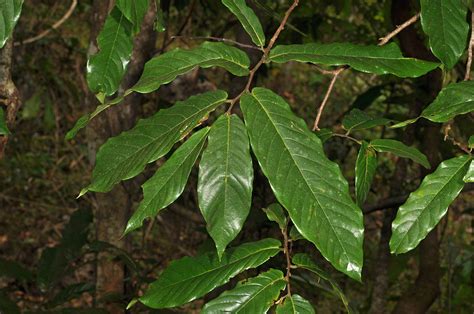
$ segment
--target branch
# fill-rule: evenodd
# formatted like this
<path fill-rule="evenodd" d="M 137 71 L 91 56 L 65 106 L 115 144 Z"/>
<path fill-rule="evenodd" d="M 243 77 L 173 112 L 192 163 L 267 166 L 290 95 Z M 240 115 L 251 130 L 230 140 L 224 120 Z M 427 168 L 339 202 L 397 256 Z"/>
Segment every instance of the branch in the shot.
<path fill-rule="evenodd" d="M 313 126 L 313 131 L 320 130 L 318 126 L 323 112 L 331 94 L 338 77 L 346 68 L 347 67 L 342 67 L 338 69 L 333 73 L 333 77 L 323 100 L 323 101 L 320 106 Z"/>
<path fill-rule="evenodd" d="M 473 56 L 474 40 L 474 12 L 471 12 L 471 34 L 468 51 L 468 57 L 466 66 L 466 70 L 464 79 L 465 81 L 470 80 L 470 75 L 472 63 Z"/>
<path fill-rule="evenodd" d="M 288 227 L 289 219 L 288 219 L 284 230 L 282 230 L 282 233 L 284 241 L 284 252 L 286 259 L 286 264 L 287 269 L 285 277 L 285 281 L 287 282 L 286 288 L 287 292 L 287 296 L 291 297 L 290 276 L 291 278 L 291 265 L 292 267 L 291 260 L 291 248 L 289 244 L 288 229 Z"/>
<path fill-rule="evenodd" d="M 418 13 L 412 17 L 402 24 L 396 27 L 396 29 L 390 33 L 380 39 L 379 46 L 382 46 L 389 42 L 395 36 L 406 28 L 415 23 L 420 17 L 420 13 Z"/>
<path fill-rule="evenodd" d="M 71 6 L 61 19 L 54 23 L 51 28 L 46 30 L 42 32 L 36 36 L 29 38 L 20 42 L 15 42 L 14 45 L 17 46 L 25 44 L 29 44 L 39 40 L 43 38 L 48 35 L 51 31 L 56 29 L 58 28 L 71 16 L 77 5 L 78 0 L 72 0 Z"/>
<path fill-rule="evenodd" d="M 253 81 L 255 74 L 257 71 L 267 59 L 270 51 L 278 38 L 281 32 L 284 28 L 287 22 L 289 17 L 293 11 L 299 4 L 299 0 L 294 0 L 293 4 L 290 7 L 286 12 L 279 26 L 270 40 L 268 45 L 263 51 L 263 55 L 256 65 L 251 69 L 249 73 L 249 77 L 246 85 L 243 91 L 237 96 L 229 102 L 230 104 L 229 108 L 226 113 L 230 113 L 232 109 L 235 104 L 241 97 L 245 92 L 248 92 Z"/>

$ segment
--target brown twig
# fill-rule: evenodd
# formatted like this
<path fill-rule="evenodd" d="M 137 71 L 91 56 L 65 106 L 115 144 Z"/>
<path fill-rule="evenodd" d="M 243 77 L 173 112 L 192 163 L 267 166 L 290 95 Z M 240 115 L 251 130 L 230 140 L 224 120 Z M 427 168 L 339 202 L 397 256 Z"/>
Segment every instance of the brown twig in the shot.
<path fill-rule="evenodd" d="M 448 133 L 451 131 L 452 127 L 452 123 L 448 123 L 444 128 L 444 141 L 445 141 L 449 140 L 452 144 L 456 146 L 464 152 L 468 154 L 471 154 L 471 150 L 465 145 L 457 141 L 454 136 L 452 136 Z"/>
<path fill-rule="evenodd" d="M 250 70 L 247 83 L 243 91 L 229 102 L 230 104 L 229 109 L 227 110 L 227 114 L 231 112 L 234 105 L 241 97 L 245 92 L 248 92 L 253 81 L 256 72 L 262 65 L 266 60 L 271 50 L 288 20 L 289 17 L 293 11 L 299 4 L 299 0 L 294 0 L 293 4 L 290 7 L 286 12 L 279 26 L 270 40 L 267 46 L 263 51 L 263 55 L 256 65 Z"/>
<path fill-rule="evenodd" d="M 193 37 L 181 36 L 172 36 L 169 38 L 173 40 L 176 39 L 181 39 L 183 38 L 191 40 L 207 40 L 220 42 L 224 42 L 228 43 L 244 48 L 252 49 L 262 51 L 262 49 L 256 46 L 245 44 L 229 39 L 219 37 L 207 36 L 197 36 Z"/>
<path fill-rule="evenodd" d="M 394 37 L 403 30 L 416 22 L 420 17 L 420 13 L 418 13 L 412 17 L 402 24 L 396 27 L 396 29 L 390 33 L 385 36 L 381 38 L 378 45 L 381 46 L 385 45 L 387 43 Z"/>
<path fill-rule="evenodd" d="M 320 130 L 318 126 L 323 112 L 331 94 L 338 77 L 346 68 L 347 67 L 342 67 L 338 69 L 333 73 L 333 77 L 323 100 L 318 110 L 318 111 L 313 127 L 313 131 Z"/>
<path fill-rule="evenodd" d="M 466 70 L 464 80 L 466 81 L 470 80 L 470 75 L 472 64 L 473 55 L 474 43 L 474 12 L 471 12 L 471 34 L 468 51 L 468 57 L 466 65 Z"/>
<path fill-rule="evenodd" d="M 78 2 L 77 0 L 72 0 L 72 2 L 68 10 L 63 16 L 62 18 L 52 25 L 52 27 L 48 29 L 33 37 L 27 39 L 20 42 L 15 42 L 14 45 L 17 46 L 25 44 L 29 44 L 39 40 L 43 38 L 48 35 L 51 31 L 56 29 L 60 27 L 67 19 L 69 19 L 76 7 Z"/>

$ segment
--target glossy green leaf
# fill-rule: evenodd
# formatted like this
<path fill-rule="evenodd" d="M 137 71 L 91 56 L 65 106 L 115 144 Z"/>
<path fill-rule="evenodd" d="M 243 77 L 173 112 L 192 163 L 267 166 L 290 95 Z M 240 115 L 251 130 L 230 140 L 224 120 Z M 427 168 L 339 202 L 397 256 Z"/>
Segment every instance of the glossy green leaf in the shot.
<path fill-rule="evenodd" d="M 222 0 L 222 2 L 238 19 L 247 33 L 255 44 L 260 47 L 264 47 L 265 43 L 265 37 L 262 26 L 258 18 L 252 9 L 247 5 L 245 0 Z"/>
<path fill-rule="evenodd" d="M 390 242 L 391 253 L 399 254 L 404 253 L 409 251 L 416 247 L 437 224 L 446 213 L 449 206 L 454 200 L 460 192 L 464 186 L 463 178 L 467 171 L 471 160 L 471 156 L 460 156 L 442 162 L 432 174 L 426 176 L 417 190 L 411 193 L 407 201 L 399 209 L 396 217 L 392 224 L 393 233 Z"/>
<path fill-rule="evenodd" d="M 213 42 L 205 42 L 198 47 L 191 50 L 183 50 L 178 48 L 158 56 L 152 59 L 145 64 L 144 72 L 135 86 L 130 89 L 140 93 L 148 93 L 157 90 L 161 85 L 166 84 L 174 80 L 177 76 L 190 71 L 196 67 L 208 68 L 215 66 L 222 67 L 233 74 L 239 76 L 244 76 L 250 73 L 248 69 L 250 62 L 246 53 L 236 48 L 223 43 Z"/>
<path fill-rule="evenodd" d="M 149 7 L 149 0 L 117 0 L 116 5 L 125 16 L 133 25 L 134 33 L 138 33 L 143 19 Z"/>
<path fill-rule="evenodd" d="M 421 24 L 424 32 L 428 35 L 430 48 L 435 56 L 444 64 L 447 69 L 453 68 L 463 54 L 467 46 L 469 30 L 469 26 L 467 19 L 468 8 L 462 2 L 462 0 L 421 0 Z"/>
<path fill-rule="evenodd" d="M 280 295 L 280 291 L 284 289 L 286 284 L 283 274 L 280 270 L 270 269 L 270 270 L 239 284 L 233 289 L 225 292 L 215 299 L 207 303 L 202 309 L 201 314 L 220 313 L 232 313 L 265 314 Z"/>
<path fill-rule="evenodd" d="M 367 129 L 382 125 L 386 125 L 391 121 L 384 118 L 377 118 L 373 117 L 361 110 L 357 109 L 352 109 L 344 118 L 342 122 L 343 127 L 347 130 L 350 131 L 356 130 Z"/>
<path fill-rule="evenodd" d="M 226 251 L 220 260 L 215 252 L 195 257 L 186 257 L 172 262 L 164 271 L 160 276 L 157 281 L 153 282 L 143 296 L 139 298 L 140 302 L 151 308 L 168 308 L 177 306 L 191 301 L 204 295 L 227 282 L 233 277 L 245 270 L 257 267 L 279 252 L 281 244 L 278 240 L 272 239 L 264 239 L 259 241 L 250 243 L 243 244 L 238 247 L 226 250 Z"/>
<path fill-rule="evenodd" d="M 188 133 L 210 112 L 227 99 L 227 93 L 220 90 L 193 96 L 183 102 L 178 102 L 169 109 L 163 109 L 150 118 L 140 120 L 134 128 L 108 140 L 98 151 L 91 184 L 82 194 L 87 191 L 106 192 L 110 191 L 115 184 L 138 175 L 148 163 L 155 161 L 165 155 L 177 141 Z"/>
<path fill-rule="evenodd" d="M 10 132 L 7 125 L 5 117 L 4 110 L 1 106 L 0 109 L 0 135 L 6 135 L 10 134 Z"/>
<path fill-rule="evenodd" d="M 333 43 L 329 44 L 311 43 L 306 44 L 292 45 L 280 45 L 271 50 L 270 60 L 278 63 L 282 63 L 292 61 L 306 62 L 330 66 L 339 66 L 346 65 L 358 71 L 377 74 L 392 74 L 401 77 L 419 77 L 437 68 L 440 64 L 411 58 L 404 58 L 398 46 L 394 43 L 383 46 L 365 46 L 346 43 Z"/>
<path fill-rule="evenodd" d="M 474 111 L 474 81 L 463 81 L 465 82 L 454 83 L 450 84 L 441 91 L 433 103 L 423 110 L 421 116 L 433 122 L 446 122 L 454 118 L 455 116 L 468 113 Z"/>
<path fill-rule="evenodd" d="M 370 190 L 371 185 L 376 171 L 377 165 L 377 156 L 375 151 L 369 146 L 367 142 L 363 141 L 357 157 L 355 169 L 355 191 L 357 203 L 360 207 L 363 205 Z"/>
<path fill-rule="evenodd" d="M 23 3 L 23 0 L 0 0 L 0 49 L 3 47 L 10 36 L 20 16 Z"/>
<path fill-rule="evenodd" d="M 474 161 L 471 161 L 469 168 L 466 174 L 463 179 L 465 183 L 466 182 L 469 183 L 474 182 Z"/>
<path fill-rule="evenodd" d="M 226 247 L 239 233 L 250 211 L 252 195 L 253 169 L 247 132 L 244 124 L 238 116 L 225 114 L 214 123 L 210 131 L 208 145 L 203 154 L 199 166 L 198 187 L 197 185 L 199 206 L 207 225 L 207 231 L 215 242 L 219 258 L 223 253 Z"/>
<path fill-rule="evenodd" d="M 88 60 L 87 69 L 87 81 L 90 89 L 95 93 L 103 93 L 108 96 L 112 95 L 117 91 L 131 57 L 133 47 L 132 28 L 132 23 L 123 15 L 119 9 L 115 7 L 108 16 L 104 26 L 97 39 L 98 47 L 99 51 Z"/>
<path fill-rule="evenodd" d="M 279 203 L 287 209 L 291 219 L 302 235 L 316 245 L 324 257 L 338 269 L 353 278 L 359 280 L 362 267 L 362 253 L 363 227 L 361 211 L 352 200 L 349 194 L 348 184 L 337 165 L 326 157 L 320 140 L 314 133 L 310 132 L 302 119 L 295 116 L 284 99 L 266 88 L 254 88 L 251 94 L 245 94 L 241 99 L 241 106 L 251 141 L 252 148 L 265 175 L 268 179 Z"/>
<path fill-rule="evenodd" d="M 276 314 L 314 314 L 315 312 L 313 307 L 310 302 L 305 299 L 299 295 L 294 294 L 285 298 L 283 303 L 279 304 L 276 309 Z"/>
<path fill-rule="evenodd" d="M 124 233 L 126 234 L 142 226 L 144 220 L 156 216 L 159 212 L 177 199 L 183 192 L 192 168 L 201 152 L 208 134 L 209 128 L 206 128 L 199 131 L 192 136 L 174 152 L 170 159 L 165 162 L 148 181 L 142 185 L 144 197 L 138 208 L 128 222 Z"/>
<path fill-rule="evenodd" d="M 474 148 L 474 135 L 473 135 L 469 137 L 468 142 L 468 147 L 470 148 Z"/>
<path fill-rule="evenodd" d="M 285 214 L 284 209 L 279 204 L 275 203 L 262 210 L 266 213 L 268 219 L 271 221 L 276 222 L 279 226 L 280 229 L 283 230 L 286 228 L 287 224 L 287 218 Z"/>
<path fill-rule="evenodd" d="M 309 255 L 302 253 L 296 253 L 292 259 L 292 263 L 299 268 L 307 270 L 313 273 L 330 284 L 333 290 L 333 294 L 339 297 L 348 312 L 349 313 L 353 312 L 352 311 L 349 305 L 349 302 L 342 290 L 334 279 L 317 265 L 311 258 Z"/>
<path fill-rule="evenodd" d="M 417 149 L 413 147 L 408 146 L 399 141 L 390 139 L 376 139 L 371 141 L 369 146 L 379 152 L 386 152 L 391 153 L 404 158 L 408 158 L 420 164 L 424 167 L 428 169 L 430 168 L 430 164 L 426 156 Z"/>

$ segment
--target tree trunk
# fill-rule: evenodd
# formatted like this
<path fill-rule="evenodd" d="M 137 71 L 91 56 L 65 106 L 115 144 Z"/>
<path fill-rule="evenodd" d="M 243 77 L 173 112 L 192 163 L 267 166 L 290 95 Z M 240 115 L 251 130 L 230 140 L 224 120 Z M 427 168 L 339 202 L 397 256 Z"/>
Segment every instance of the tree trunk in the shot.
<path fill-rule="evenodd" d="M 94 198 L 97 240 L 107 242 L 123 249 L 127 249 L 127 243 L 126 238 L 121 238 L 130 214 L 132 202 L 131 197 L 138 188 L 132 182 L 118 184 L 111 192 L 103 194 L 97 193 Z M 90 163 L 94 166 L 96 152 L 107 139 L 131 128 L 134 124 L 142 96 L 135 94 L 127 97 L 123 103 L 109 109 L 91 121 L 86 130 Z M 114 303 L 114 301 L 122 301 L 125 290 L 124 280 L 126 271 L 122 262 L 103 252 L 98 255 L 96 279 L 96 296 L 98 300 L 106 300 L 108 312 L 115 313 L 124 312 L 124 303 Z M 122 91 L 132 86 L 138 79 L 143 69 L 144 63 L 151 57 L 156 39 L 153 28 L 156 12 L 155 2 L 152 1 L 148 12 L 145 17 L 140 33 L 135 38 L 132 59 L 129 65 L 121 87 Z M 93 6 L 90 53 L 97 51 L 96 38 L 102 27 L 109 11 L 112 2 L 101 0 L 95 0 Z M 97 102 L 94 95 L 90 93 L 86 100 L 88 110 L 93 110 Z"/>

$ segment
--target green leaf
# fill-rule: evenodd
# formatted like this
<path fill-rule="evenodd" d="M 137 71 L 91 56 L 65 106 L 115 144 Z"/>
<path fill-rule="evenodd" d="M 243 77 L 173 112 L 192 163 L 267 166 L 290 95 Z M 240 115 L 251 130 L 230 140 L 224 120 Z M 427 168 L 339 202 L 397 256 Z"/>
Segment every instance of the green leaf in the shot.
<path fill-rule="evenodd" d="M 280 270 L 270 269 L 270 270 L 239 284 L 233 289 L 225 292 L 215 299 L 207 303 L 203 308 L 201 314 L 212 313 L 236 313 L 263 314 L 267 312 L 274 302 L 280 295 L 280 291 L 284 289 L 286 284 L 283 274 Z"/>
<path fill-rule="evenodd" d="M 355 191 L 357 203 L 361 207 L 363 205 L 370 190 L 371 185 L 376 171 L 377 165 L 377 156 L 375 151 L 369 146 L 367 142 L 363 141 L 357 157 L 355 169 Z"/>
<path fill-rule="evenodd" d="M 39 288 L 43 291 L 49 290 L 53 285 L 57 283 L 66 272 L 68 268 L 69 261 L 65 254 L 65 252 L 60 246 L 47 248 L 42 252 L 38 265 L 37 277 L 36 281 Z"/>
<path fill-rule="evenodd" d="M 201 152 L 208 134 L 210 128 L 205 128 L 196 133 L 192 136 L 180 147 L 176 150 L 170 158 L 156 171 L 155 175 L 143 184 L 144 197 L 138 208 L 128 222 L 124 235 L 142 226 L 144 219 L 156 216 L 159 212 L 177 199 L 183 192 L 192 168 Z"/>
<path fill-rule="evenodd" d="M 7 277 L 12 278 L 23 281 L 30 281 L 34 278 L 32 272 L 27 269 L 22 265 L 14 261 L 11 261 L 0 258 L 0 277 Z"/>
<path fill-rule="evenodd" d="M 138 33 L 140 31 L 140 27 L 143 19 L 149 7 L 149 0 L 117 0 L 116 5 L 125 16 L 133 25 L 134 33 Z"/>
<path fill-rule="evenodd" d="M 219 257 L 221 257 L 226 247 L 239 233 L 250 211 L 252 196 L 253 170 L 248 137 L 245 126 L 238 116 L 225 114 L 214 123 L 210 131 L 208 145 L 204 151 L 200 163 L 197 189 L 200 210 L 207 224 L 207 230 L 215 243 Z"/>
<path fill-rule="evenodd" d="M 466 174 L 463 179 L 466 183 L 474 182 L 474 162 L 473 160 L 470 164 L 469 168 Z"/>
<path fill-rule="evenodd" d="M 424 32 L 428 35 L 430 48 L 435 56 L 444 64 L 447 69 L 453 68 L 463 54 L 467 46 L 469 30 L 469 25 L 466 20 L 468 11 L 467 7 L 463 5 L 462 0 L 421 0 L 421 24 Z"/>
<path fill-rule="evenodd" d="M 433 122 L 446 122 L 454 118 L 455 116 L 468 113 L 474 111 L 474 81 L 463 81 L 465 82 L 454 83 L 450 84 L 441 91 L 433 103 L 423 110 L 421 116 Z"/>
<path fill-rule="evenodd" d="M 407 201 L 399 209 L 396 217 L 392 224 L 393 233 L 390 242 L 391 252 L 397 254 L 408 252 L 417 246 L 436 225 L 439 221 L 446 213 L 449 206 L 454 200 L 463 188 L 464 184 L 463 178 L 467 171 L 472 158 L 466 155 L 447 160 L 441 163 L 438 167 L 435 172 L 425 177 L 417 190 L 411 193 Z"/>
<path fill-rule="evenodd" d="M 238 19 L 247 33 L 255 44 L 260 47 L 264 47 L 265 43 L 265 37 L 262 26 L 258 18 L 252 9 L 248 7 L 245 0 L 222 0 L 222 2 Z"/>
<path fill-rule="evenodd" d="M 1 106 L 0 109 L 0 135 L 6 135 L 10 134 L 10 132 L 7 125 L 5 117 L 3 108 Z"/>
<path fill-rule="evenodd" d="M 280 229 L 283 230 L 287 227 L 287 218 L 285 214 L 284 209 L 279 204 L 275 203 L 270 205 L 267 208 L 263 208 L 264 212 L 266 213 L 267 217 L 270 221 L 276 222 L 279 226 Z"/>
<path fill-rule="evenodd" d="M 222 67 L 233 74 L 239 76 L 244 76 L 249 74 L 248 68 L 250 63 L 248 56 L 241 50 L 223 43 L 211 42 L 205 42 L 198 47 L 191 50 L 183 50 L 178 48 L 158 56 L 147 62 L 145 65 L 144 71 L 140 79 L 135 86 L 130 89 L 140 93 L 149 93 L 158 89 L 161 85 L 166 84 L 174 80 L 177 76 L 190 71 L 198 66 L 204 68 L 216 66 Z"/>
<path fill-rule="evenodd" d="M 133 47 L 132 28 L 132 24 L 121 12 L 116 6 L 111 12 L 107 18 L 104 26 L 97 39 L 99 52 L 89 58 L 87 66 L 87 81 L 90 89 L 95 93 L 103 93 L 108 96 L 112 95 L 117 91 L 131 57 Z"/>
<path fill-rule="evenodd" d="M 188 133 L 210 112 L 227 99 L 227 93 L 220 90 L 193 96 L 183 102 L 178 102 L 169 109 L 163 109 L 150 118 L 140 120 L 134 128 L 108 140 L 98 151 L 91 185 L 84 191 L 109 192 L 116 183 L 131 178 L 139 174 L 148 163 L 155 161 L 164 156 L 178 140 L 184 137 Z"/>
<path fill-rule="evenodd" d="M 204 295 L 227 282 L 233 277 L 245 270 L 257 267 L 279 252 L 281 243 L 277 240 L 273 239 L 264 239 L 259 241 L 250 243 L 243 244 L 238 247 L 227 250 L 220 260 L 215 252 L 195 257 L 187 257 L 174 261 L 166 268 L 157 281 L 153 282 L 143 296 L 139 298 L 140 302 L 151 308 L 168 308 L 178 306 L 196 299 Z"/>
<path fill-rule="evenodd" d="M 270 60 L 278 63 L 282 63 L 292 61 L 306 62 L 330 66 L 338 66 L 347 65 L 358 71 L 377 74 L 392 74 L 401 77 L 419 77 L 437 68 L 440 64 L 411 58 L 404 58 L 398 46 L 394 43 L 383 46 L 365 46 L 346 43 L 334 43 L 330 44 L 308 43 L 309 44 L 291 45 L 281 45 L 274 48 L 270 54 Z"/>
<path fill-rule="evenodd" d="M 333 134 L 332 130 L 327 128 L 323 128 L 315 132 L 318 137 L 319 137 L 322 142 L 323 143 L 324 143 L 330 138 L 334 135 Z"/>
<path fill-rule="evenodd" d="M 408 158 L 420 164 L 424 167 L 428 169 L 430 168 L 430 164 L 426 156 L 417 149 L 413 147 L 408 146 L 399 141 L 390 139 L 376 139 L 371 141 L 369 146 L 379 152 L 386 152 L 391 153 L 404 158 Z"/>
<path fill-rule="evenodd" d="M 468 142 L 468 147 L 472 149 L 473 147 L 474 149 L 474 135 L 473 135 L 469 137 Z"/>
<path fill-rule="evenodd" d="M 352 200 L 349 194 L 348 184 L 337 165 L 325 156 L 321 141 L 314 133 L 310 132 L 302 119 L 295 116 L 284 99 L 271 91 L 263 88 L 254 88 L 251 94 L 245 93 L 241 99 L 241 106 L 251 141 L 252 148 L 266 177 L 268 178 L 273 191 L 280 204 L 288 210 L 290 217 L 301 234 L 317 246 L 324 257 L 338 269 L 355 279 L 360 280 L 362 265 L 363 224 L 361 211 Z"/>
<path fill-rule="evenodd" d="M 296 253 L 292 259 L 292 263 L 298 267 L 309 271 L 315 274 L 322 279 L 326 281 L 330 284 L 333 289 L 333 294 L 339 297 L 348 312 L 349 313 L 353 312 L 349 306 L 349 302 L 346 297 L 342 290 L 334 279 L 317 265 L 311 258 L 309 255 L 302 253 Z"/>
<path fill-rule="evenodd" d="M 67 225 L 66 225 L 62 234 L 62 238 L 60 244 L 61 249 L 63 250 L 66 257 L 71 260 L 79 256 L 81 252 L 80 251 L 87 243 L 90 227 L 93 221 L 93 216 L 92 212 L 90 208 L 80 208 L 72 214 L 70 219 Z"/>
<path fill-rule="evenodd" d="M 23 3 L 23 0 L 2 0 L 0 3 L 0 48 L 1 50 L 10 36 L 20 16 Z"/>
<path fill-rule="evenodd" d="M 314 308 L 308 301 L 299 295 L 294 294 L 285 298 L 283 303 L 279 304 L 276 309 L 276 314 L 314 314 L 315 312 Z"/>
<path fill-rule="evenodd" d="M 386 125 L 391 121 L 384 118 L 375 118 L 369 115 L 363 111 L 358 109 L 352 109 L 349 114 L 345 116 L 342 122 L 344 128 L 349 131 L 367 129 L 382 125 Z"/>

